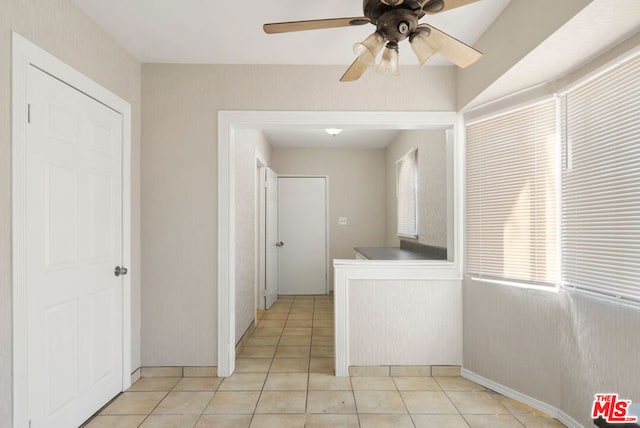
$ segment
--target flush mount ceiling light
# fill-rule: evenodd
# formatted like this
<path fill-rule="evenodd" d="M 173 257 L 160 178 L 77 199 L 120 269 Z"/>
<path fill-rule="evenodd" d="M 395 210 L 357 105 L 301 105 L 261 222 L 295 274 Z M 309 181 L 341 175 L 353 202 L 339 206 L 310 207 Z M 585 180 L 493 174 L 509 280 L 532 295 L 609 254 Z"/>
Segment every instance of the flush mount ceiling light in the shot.
<path fill-rule="evenodd" d="M 342 129 L 332 128 L 329 128 L 325 129 L 326 132 L 333 137 L 334 137 L 342 132 Z"/>
<path fill-rule="evenodd" d="M 469 66 L 481 58 L 482 53 L 429 24 L 420 24 L 419 20 L 426 15 L 433 15 L 473 3 L 480 0 L 363 0 L 363 16 L 359 17 L 326 19 L 273 23 L 263 25 L 265 33 L 271 34 L 374 24 L 376 31 L 362 42 L 354 44 L 354 52 L 358 56 L 340 80 L 344 82 L 358 80 L 370 66 L 374 65 L 379 52 L 383 50 L 382 58 L 375 70 L 385 75 L 398 75 L 399 42 L 407 39 L 422 66 L 437 52 L 461 68 Z"/>

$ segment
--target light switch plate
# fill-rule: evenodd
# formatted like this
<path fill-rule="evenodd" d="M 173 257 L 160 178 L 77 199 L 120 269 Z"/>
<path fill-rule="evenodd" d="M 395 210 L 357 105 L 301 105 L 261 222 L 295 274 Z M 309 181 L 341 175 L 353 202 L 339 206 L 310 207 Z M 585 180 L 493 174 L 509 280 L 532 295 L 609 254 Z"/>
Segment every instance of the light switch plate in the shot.
<path fill-rule="evenodd" d="M 345 217 L 339 217 L 339 225 L 347 225 L 347 218 Z"/>

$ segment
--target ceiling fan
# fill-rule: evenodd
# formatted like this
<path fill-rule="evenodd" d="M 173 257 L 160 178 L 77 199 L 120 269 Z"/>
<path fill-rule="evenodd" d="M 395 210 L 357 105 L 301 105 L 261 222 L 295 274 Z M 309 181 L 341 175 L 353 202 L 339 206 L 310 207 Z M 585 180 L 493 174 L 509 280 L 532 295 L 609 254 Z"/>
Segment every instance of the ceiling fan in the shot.
<path fill-rule="evenodd" d="M 480 0 L 363 0 L 363 17 L 341 18 L 272 23 L 263 25 L 264 32 L 271 34 L 364 25 L 370 23 L 376 26 L 376 31 L 363 41 L 354 45 L 354 51 L 358 57 L 341 78 L 341 82 L 358 80 L 370 66 L 374 65 L 378 53 L 384 48 L 381 60 L 376 68 L 378 72 L 388 75 L 398 75 L 399 42 L 407 39 L 422 66 L 433 54 L 439 53 L 458 66 L 464 68 L 474 63 L 482 57 L 482 53 L 436 28 L 428 24 L 419 24 L 419 20 L 426 14 L 437 14 L 478 1 Z"/>

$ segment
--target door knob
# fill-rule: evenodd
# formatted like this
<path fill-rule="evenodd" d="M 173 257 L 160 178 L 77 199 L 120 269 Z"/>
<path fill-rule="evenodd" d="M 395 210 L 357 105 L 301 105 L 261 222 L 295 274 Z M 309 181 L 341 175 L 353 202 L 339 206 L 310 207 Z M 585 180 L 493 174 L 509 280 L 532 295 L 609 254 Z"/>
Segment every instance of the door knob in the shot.
<path fill-rule="evenodd" d="M 114 275 L 117 277 L 126 275 L 128 273 L 128 269 L 126 267 L 116 266 L 114 270 Z"/>
<path fill-rule="evenodd" d="M 276 243 L 276 247 L 280 247 L 284 246 L 284 242 L 282 241 L 278 241 L 280 242 Z"/>

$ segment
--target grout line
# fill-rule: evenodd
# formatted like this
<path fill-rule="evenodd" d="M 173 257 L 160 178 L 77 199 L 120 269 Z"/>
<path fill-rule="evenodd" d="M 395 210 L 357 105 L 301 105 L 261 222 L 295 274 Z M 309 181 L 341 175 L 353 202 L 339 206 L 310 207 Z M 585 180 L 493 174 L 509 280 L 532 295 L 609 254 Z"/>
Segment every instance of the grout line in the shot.
<path fill-rule="evenodd" d="M 413 419 L 403 396 L 401 391 L 398 388 L 398 387 L 393 378 L 391 378 L 394 385 L 396 389 L 395 390 L 398 394 L 401 400 L 406 411 L 406 414 L 409 415 L 410 418 L 415 427 L 415 424 L 413 423 Z"/>
<path fill-rule="evenodd" d="M 167 397 L 170 391 L 166 391 L 164 397 L 160 400 L 158 402 L 154 407 L 145 417 L 141 422 L 139 425 L 140 427 L 148 419 L 158 407 Z"/>
<path fill-rule="evenodd" d="M 351 386 L 351 390 L 354 401 L 354 406 L 355 408 L 358 421 L 358 426 L 361 427 L 360 412 L 358 411 L 358 407 L 357 402 L 355 396 L 355 392 L 353 387 L 352 378 L 353 377 L 349 376 L 349 382 Z"/>
<path fill-rule="evenodd" d="M 328 305 L 321 299 L 315 296 L 312 301 L 312 305 L 309 305 L 309 299 L 297 300 L 298 304 L 302 303 L 304 309 L 297 313 L 307 313 L 310 309 L 311 313 L 311 323 L 310 348 L 312 348 L 314 340 L 324 336 L 315 335 L 314 330 L 316 326 L 316 316 L 319 315 L 319 310 L 326 310 Z M 264 379 L 260 390 L 253 391 L 259 393 L 256 403 L 250 418 L 250 424 L 255 420 L 256 415 L 260 415 L 256 411 L 265 390 L 267 380 L 272 373 L 272 368 L 276 358 L 275 354 L 270 358 L 266 373 L 262 372 L 243 372 L 246 373 L 259 373 L 264 375 Z M 308 420 L 310 386 L 311 368 L 311 362 L 312 358 L 310 349 L 309 356 L 307 360 L 305 407 L 304 419 L 306 424 Z M 133 392 L 160 392 L 165 393 L 163 397 L 149 413 L 143 417 L 141 424 L 145 423 L 152 414 L 168 396 L 172 392 L 176 392 L 175 389 L 180 382 L 180 380 L 168 391 L 130 391 Z M 471 426 L 464 414 L 461 414 L 460 410 L 451 399 L 449 394 L 456 391 L 445 391 L 438 379 L 432 377 L 441 390 L 456 410 L 458 416 L 461 416 L 466 426 Z M 417 414 L 414 415 L 410 413 L 406 402 L 399 388 L 399 385 L 389 371 L 389 377 L 391 377 L 396 392 L 399 394 L 405 410 L 414 426 L 416 425 L 414 418 Z M 355 408 L 356 415 L 359 427 L 362 427 L 361 414 L 358 409 L 353 382 L 353 377 L 349 376 L 350 389 Z M 221 380 L 213 390 L 213 396 L 201 411 L 196 423 L 204 416 L 207 408 L 220 390 L 223 381 Z M 524 426 L 524 422 L 511 410 L 506 406 L 496 397 L 492 396 L 500 405 L 506 409 L 505 415 L 509 415 L 516 419 L 521 426 Z M 296 304 L 296 296 L 289 301 L 285 321 L 285 327 L 290 318 L 293 309 Z M 283 340 L 284 332 L 284 327 L 277 337 L 276 348 L 280 347 Z M 119 394 L 116 398 L 105 405 L 104 409 L 120 396 Z M 211 392 L 209 391 L 183 391 L 186 392 Z M 338 391 L 331 389 L 323 389 L 322 391 Z M 278 372 L 283 374 L 288 373 L 292 374 L 297 372 Z M 247 339 L 253 338 L 254 331 Z M 184 379 L 184 367 L 182 375 L 181 379 Z M 477 391 L 459 391 L 462 392 L 479 392 Z M 285 390 L 273 390 L 276 391 L 285 392 Z M 317 358 L 326 359 L 325 357 L 315 357 Z M 326 373 L 324 370 L 319 373 Z M 85 424 L 91 421 L 90 418 Z M 484 392 L 491 391 L 486 389 Z M 125 416 L 123 415 L 113 415 L 116 416 Z M 501 394 L 497 397 L 503 397 Z M 99 411 L 96 415 L 100 415 Z"/>
<path fill-rule="evenodd" d="M 408 413 L 412 423 L 414 426 L 415 427 L 416 427 L 416 423 L 414 419 L 415 414 Z"/>
<path fill-rule="evenodd" d="M 311 349 L 313 339 L 313 318 L 315 311 L 315 297 L 314 302 L 311 312 L 311 320 L 312 320 L 310 340 L 309 347 L 309 359 L 307 371 L 307 385 L 305 399 L 305 415 L 308 411 L 309 399 L 310 373 Z M 306 424 L 306 415 L 305 417 L 305 426 Z"/>

